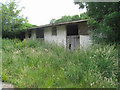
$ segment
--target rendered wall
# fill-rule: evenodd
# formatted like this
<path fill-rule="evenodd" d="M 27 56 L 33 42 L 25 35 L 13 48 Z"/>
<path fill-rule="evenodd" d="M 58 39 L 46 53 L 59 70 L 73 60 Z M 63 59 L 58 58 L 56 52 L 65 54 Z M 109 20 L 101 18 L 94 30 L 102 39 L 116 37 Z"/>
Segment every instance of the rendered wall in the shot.
<path fill-rule="evenodd" d="M 36 39 L 36 30 L 32 30 L 31 33 L 31 38 L 32 40 Z"/>
<path fill-rule="evenodd" d="M 54 42 L 59 45 L 64 45 L 66 48 L 66 29 L 65 25 L 61 25 L 63 26 L 59 26 L 55 27 L 57 28 L 57 35 L 56 36 L 52 35 L 52 28 L 50 27 L 44 29 L 44 40 L 50 42 Z"/>
<path fill-rule="evenodd" d="M 80 47 L 86 48 L 90 45 L 92 44 L 89 34 L 89 32 L 90 28 L 88 26 L 86 22 L 82 23 L 79 23 L 78 26 L 78 31 L 80 38 Z"/>
<path fill-rule="evenodd" d="M 25 34 L 25 38 L 28 39 L 29 38 L 28 31 L 26 31 Z"/>
<path fill-rule="evenodd" d="M 91 41 L 91 40 L 89 35 L 80 35 L 80 47 L 83 48 L 81 47 L 86 48 L 93 43 Z"/>

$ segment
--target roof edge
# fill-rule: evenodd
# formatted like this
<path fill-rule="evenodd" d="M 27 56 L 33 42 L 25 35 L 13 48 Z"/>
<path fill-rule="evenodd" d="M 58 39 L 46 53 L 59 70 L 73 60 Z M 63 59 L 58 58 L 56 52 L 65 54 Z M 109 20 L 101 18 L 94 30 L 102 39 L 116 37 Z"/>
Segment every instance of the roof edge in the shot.
<path fill-rule="evenodd" d="M 63 25 L 75 23 L 78 23 L 88 21 L 88 19 L 83 19 L 81 20 L 73 21 L 60 23 L 56 23 L 43 25 L 37 27 L 27 28 L 30 29 L 36 29 L 48 27 L 54 26 Z"/>

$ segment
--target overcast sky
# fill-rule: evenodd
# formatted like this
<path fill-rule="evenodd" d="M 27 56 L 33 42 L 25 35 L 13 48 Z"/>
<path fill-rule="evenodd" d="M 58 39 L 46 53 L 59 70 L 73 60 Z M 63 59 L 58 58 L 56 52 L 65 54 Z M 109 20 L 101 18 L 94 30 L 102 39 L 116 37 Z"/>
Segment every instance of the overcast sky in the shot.
<path fill-rule="evenodd" d="M 15 0 L 20 3 L 17 4 L 21 7 L 25 7 L 25 10 L 24 8 L 21 14 L 22 15 L 25 17 L 29 17 L 28 18 L 29 23 L 36 25 L 42 25 L 49 24 L 50 20 L 53 18 L 58 19 L 62 16 L 67 15 L 74 15 L 82 13 L 86 11 L 86 9 L 80 10 L 78 5 L 76 5 L 72 2 L 74 2 L 74 0 Z M 8 0 L 0 0 L 0 2 L 4 3 L 6 1 L 10 1 Z"/>

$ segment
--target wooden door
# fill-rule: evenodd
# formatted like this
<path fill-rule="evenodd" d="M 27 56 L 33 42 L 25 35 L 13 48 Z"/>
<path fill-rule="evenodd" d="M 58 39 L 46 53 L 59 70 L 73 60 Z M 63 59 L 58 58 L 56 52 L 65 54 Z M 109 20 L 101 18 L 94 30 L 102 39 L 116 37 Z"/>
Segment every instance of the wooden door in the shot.
<path fill-rule="evenodd" d="M 66 39 L 66 43 L 67 45 L 66 46 L 68 50 L 72 50 L 79 49 L 79 35 L 75 35 L 71 36 L 67 36 Z"/>

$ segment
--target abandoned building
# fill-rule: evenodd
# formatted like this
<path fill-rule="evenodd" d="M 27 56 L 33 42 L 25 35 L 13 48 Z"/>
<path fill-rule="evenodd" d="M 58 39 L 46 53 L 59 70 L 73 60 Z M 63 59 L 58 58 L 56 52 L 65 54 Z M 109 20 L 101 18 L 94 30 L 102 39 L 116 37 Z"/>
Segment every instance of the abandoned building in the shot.
<path fill-rule="evenodd" d="M 91 42 L 89 34 L 90 29 L 87 24 L 87 20 L 88 19 L 82 20 L 67 22 L 55 24 L 50 24 L 37 27 L 29 28 L 26 33 L 25 35 L 25 39 L 26 37 L 27 39 L 30 38 L 34 40 L 34 39 L 38 38 L 42 38 L 46 41 L 50 42 L 54 43 L 53 42 L 59 45 L 63 45 L 68 49 L 77 49 L 81 47 L 85 47 L 91 44 Z"/>

